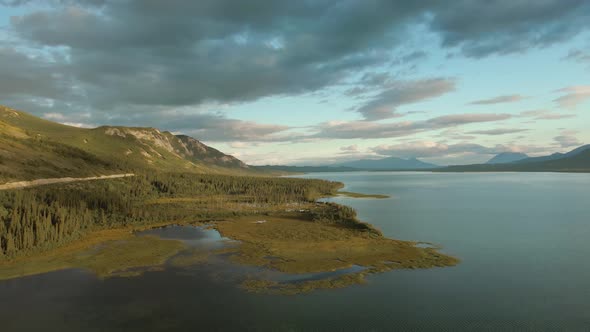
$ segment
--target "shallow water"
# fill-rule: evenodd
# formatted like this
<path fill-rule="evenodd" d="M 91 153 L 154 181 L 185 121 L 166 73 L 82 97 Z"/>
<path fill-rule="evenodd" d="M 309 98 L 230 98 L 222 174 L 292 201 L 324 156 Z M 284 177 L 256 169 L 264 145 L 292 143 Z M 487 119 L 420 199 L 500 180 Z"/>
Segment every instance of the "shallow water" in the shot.
<path fill-rule="evenodd" d="M 521 173 L 484 174 L 374 173 L 319 173 L 305 176 L 343 181 L 347 191 L 392 195 L 390 199 L 359 199 L 340 197 L 329 199 L 356 207 L 361 219 L 379 227 L 386 236 L 400 239 L 422 241 L 442 246 L 444 252 L 458 257 L 463 261 L 457 267 L 393 271 L 369 277 L 369 284 L 342 289 L 317 291 L 310 294 L 291 296 L 262 295 L 246 293 L 235 286 L 233 275 L 245 272 L 221 261 L 185 269 L 171 267 L 135 278 L 115 278 L 100 280 L 83 271 L 70 270 L 0 282 L 0 320 L 3 331 L 32 330 L 88 331 L 215 330 L 360 330 L 483 330 L 588 331 L 590 327 L 590 174 Z M 197 246 L 209 241 L 215 245 L 224 242 L 213 233 L 196 229 L 167 228 L 153 231 L 160 236 L 188 241 Z"/>

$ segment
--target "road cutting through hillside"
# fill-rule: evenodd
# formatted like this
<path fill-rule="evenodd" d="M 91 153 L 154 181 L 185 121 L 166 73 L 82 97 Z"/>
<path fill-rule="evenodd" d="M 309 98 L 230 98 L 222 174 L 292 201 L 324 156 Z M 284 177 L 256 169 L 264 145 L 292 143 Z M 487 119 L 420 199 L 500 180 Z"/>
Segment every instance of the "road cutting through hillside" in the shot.
<path fill-rule="evenodd" d="M 124 174 L 105 175 L 92 177 L 78 178 L 67 177 L 61 178 L 54 178 L 40 179 L 28 181 L 8 182 L 10 183 L 0 184 L 0 190 L 5 190 L 26 188 L 59 183 L 64 183 L 86 181 L 98 180 L 118 178 L 129 177 L 136 176 L 132 173 L 126 173 Z"/>

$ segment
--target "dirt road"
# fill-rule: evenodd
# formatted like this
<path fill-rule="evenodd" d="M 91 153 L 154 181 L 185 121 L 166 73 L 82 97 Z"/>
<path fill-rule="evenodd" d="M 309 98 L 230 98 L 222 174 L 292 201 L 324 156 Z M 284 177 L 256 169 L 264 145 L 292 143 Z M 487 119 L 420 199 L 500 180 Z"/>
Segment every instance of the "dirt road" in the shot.
<path fill-rule="evenodd" d="M 29 181 L 10 182 L 4 184 L 0 184 L 0 190 L 17 189 L 51 184 L 60 183 L 97 180 L 118 178 L 134 176 L 131 172 L 126 174 L 120 174 L 97 176 L 93 177 L 77 178 L 68 177 L 62 178 L 54 178 L 40 179 Z"/>

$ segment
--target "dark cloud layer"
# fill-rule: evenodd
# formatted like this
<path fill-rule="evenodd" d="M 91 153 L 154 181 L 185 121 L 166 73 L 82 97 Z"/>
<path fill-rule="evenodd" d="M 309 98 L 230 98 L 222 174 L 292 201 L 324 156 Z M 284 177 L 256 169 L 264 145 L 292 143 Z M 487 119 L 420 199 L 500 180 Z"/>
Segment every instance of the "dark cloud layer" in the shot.
<path fill-rule="evenodd" d="M 583 0 L 545 0 L 541 1 L 533 0 L 523 0 L 519 1 L 509 0 L 483 1 L 460 0 L 451 2 L 440 2 L 446 5 L 434 14 L 431 27 L 442 35 L 443 46 L 451 47 L 458 46 L 464 54 L 474 57 L 481 57 L 493 54 L 505 54 L 524 51 L 533 47 L 545 47 L 570 38 L 588 27 L 587 23 L 590 19 L 590 2 Z"/>
<path fill-rule="evenodd" d="M 117 119 L 135 119 L 139 109 L 145 112 L 146 123 L 155 122 L 161 115 L 153 110 L 198 105 L 211 101 L 219 103 L 249 101 L 273 95 L 293 95 L 315 91 L 339 84 L 352 75 L 378 64 L 418 61 L 426 55 L 422 49 L 398 51 L 409 36 L 408 30 L 419 25 L 438 37 L 442 47 L 458 51 L 469 58 L 523 51 L 564 41 L 587 29 L 590 18 L 590 1 L 570 0 L 425 1 L 362 0 L 328 1 L 255 0 L 249 1 L 219 0 L 182 1 L 136 0 L 50 0 L 2 0 L 0 4 L 14 6 L 27 5 L 30 10 L 11 20 L 10 32 L 20 43 L 19 51 L 9 48 L 0 48 L 0 69 L 4 82 L 7 76 L 13 84 L 0 83 L 0 99 L 18 104 L 45 104 L 50 108 L 61 107 L 61 113 L 73 116 L 77 113 L 121 113 Z M 412 81 L 401 81 L 381 75 L 366 78 L 359 88 L 378 85 L 377 95 L 357 110 L 369 121 L 392 117 L 396 107 L 439 96 L 454 89 L 453 81 L 442 78 L 430 78 Z M 26 49 L 39 50 L 38 54 L 22 53 Z"/>

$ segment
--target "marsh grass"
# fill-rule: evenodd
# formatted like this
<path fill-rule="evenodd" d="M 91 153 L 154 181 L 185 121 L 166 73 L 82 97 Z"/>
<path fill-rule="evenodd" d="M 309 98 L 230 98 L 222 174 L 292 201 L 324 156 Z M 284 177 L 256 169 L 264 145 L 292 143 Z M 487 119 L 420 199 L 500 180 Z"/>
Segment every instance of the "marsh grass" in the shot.
<path fill-rule="evenodd" d="M 241 245 L 224 251 L 230 254 L 230 259 L 236 263 L 263 267 L 291 274 L 316 273 L 345 269 L 355 265 L 366 267 L 366 272 L 350 274 L 333 278 L 295 283 L 278 283 L 274 281 L 250 279 L 242 283 L 242 287 L 255 292 L 286 293 L 300 293 L 322 288 L 339 288 L 354 284 L 365 283 L 364 276 L 368 273 L 377 273 L 396 269 L 411 268 L 426 268 L 452 266 L 459 262 L 456 258 L 442 254 L 431 248 L 417 248 L 414 242 L 389 239 L 371 232 L 337 225 L 325 224 L 304 219 L 296 215 L 267 218 L 267 223 L 259 224 L 255 223 L 255 218 L 243 217 L 228 221 L 218 222 L 214 225 L 223 236 L 241 241 Z"/>
<path fill-rule="evenodd" d="M 87 270 L 100 277 L 140 275 L 143 271 L 137 268 L 148 267 L 154 267 L 162 264 L 177 253 L 186 247 L 181 241 L 165 240 L 151 236 L 134 236 L 132 228 L 121 228 L 94 232 L 68 245 L 39 254 L 20 257 L 14 260 L 0 262 L 0 280 L 10 279 L 24 276 L 44 273 L 63 269 L 74 268 Z"/>

